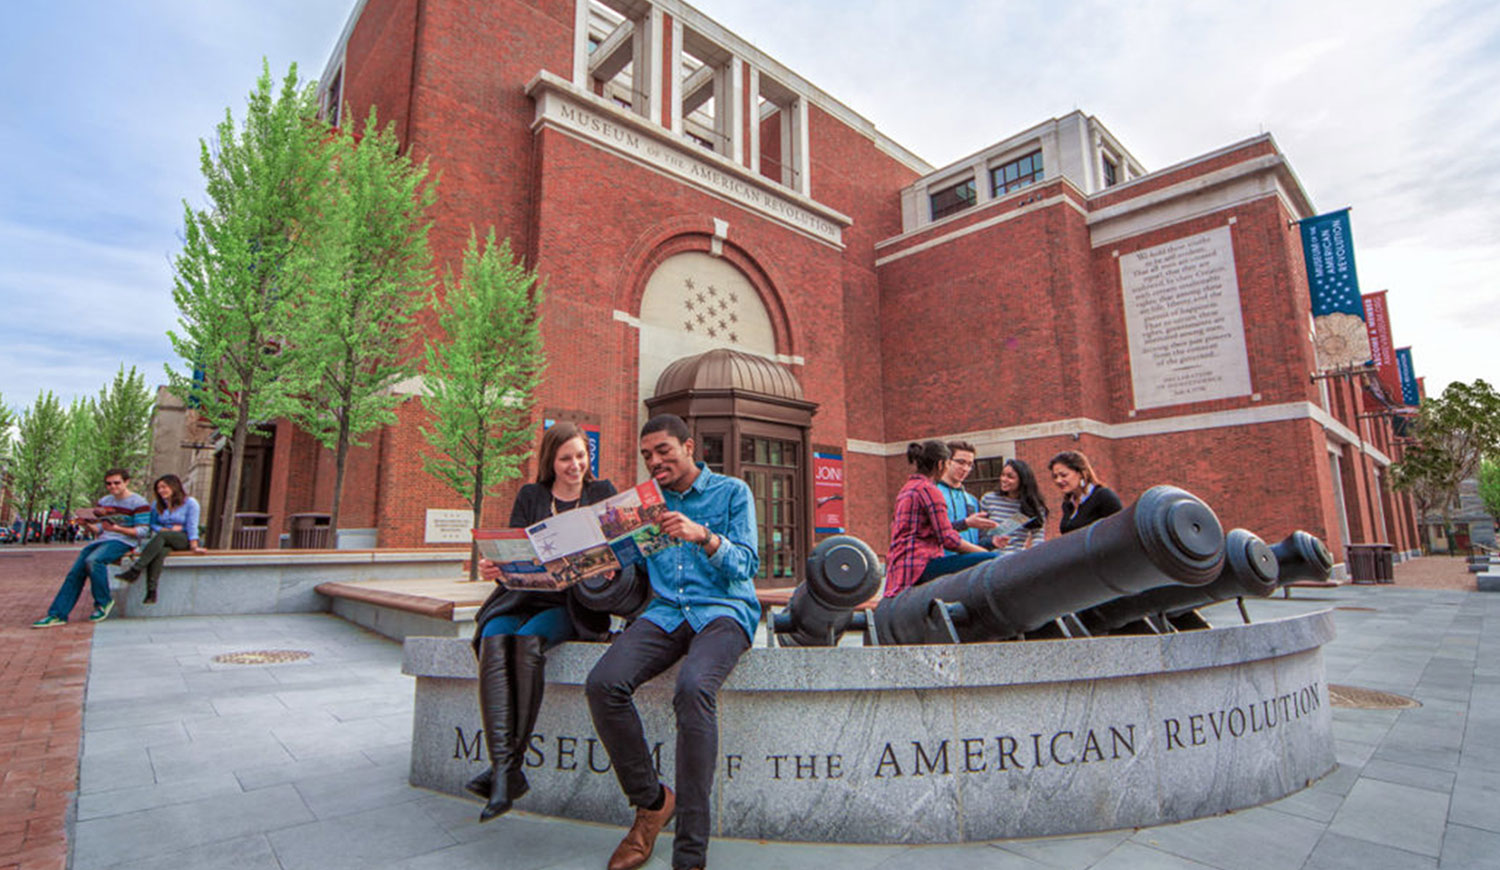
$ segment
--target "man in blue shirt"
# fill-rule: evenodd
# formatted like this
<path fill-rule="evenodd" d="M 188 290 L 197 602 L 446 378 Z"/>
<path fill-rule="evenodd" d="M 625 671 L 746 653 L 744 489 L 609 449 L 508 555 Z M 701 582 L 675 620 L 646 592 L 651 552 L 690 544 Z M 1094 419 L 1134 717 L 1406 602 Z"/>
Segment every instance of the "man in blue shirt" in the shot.
<path fill-rule="evenodd" d="M 989 541 L 981 538 L 981 531 L 996 528 L 998 524 L 980 511 L 977 499 L 964 488 L 964 482 L 974 467 L 976 451 L 971 443 L 964 441 L 951 441 L 946 443 L 951 452 L 951 458 L 936 485 L 944 497 L 950 522 L 964 540 L 976 545 L 989 547 Z M 958 551 L 948 550 L 950 556 Z"/>
<path fill-rule="evenodd" d="M 710 823 L 710 796 L 717 755 L 716 694 L 751 641 L 760 613 L 753 580 L 759 568 L 754 507 L 750 488 L 741 480 L 715 473 L 693 458 L 694 443 L 682 418 L 666 414 L 651 418 L 641 430 L 640 450 L 649 472 L 661 488 L 669 511 L 661 520 L 662 531 L 681 542 L 647 558 L 654 598 L 642 615 L 617 637 L 589 674 L 586 689 L 594 726 L 609 754 L 622 789 L 636 811 L 635 822 L 608 862 L 608 870 L 633 870 L 649 860 L 657 836 L 675 811 L 678 817 L 672 863 L 674 870 L 705 867 Z M 659 781 L 632 697 L 636 688 L 681 660 L 673 699 L 677 718 L 676 793 Z"/>
<path fill-rule="evenodd" d="M 65 625 L 69 614 L 80 596 L 86 579 L 90 582 L 95 605 L 89 621 L 98 623 L 108 617 L 114 606 L 109 587 L 107 566 L 117 561 L 137 545 L 148 532 L 149 504 L 142 496 L 129 491 L 129 473 L 122 469 L 112 469 L 106 472 L 104 482 L 108 493 L 97 503 L 99 507 L 121 509 L 96 520 L 86 519 L 85 523 L 98 525 L 101 530 L 98 539 L 82 548 L 65 578 L 46 615 L 32 624 L 33 629 Z"/>

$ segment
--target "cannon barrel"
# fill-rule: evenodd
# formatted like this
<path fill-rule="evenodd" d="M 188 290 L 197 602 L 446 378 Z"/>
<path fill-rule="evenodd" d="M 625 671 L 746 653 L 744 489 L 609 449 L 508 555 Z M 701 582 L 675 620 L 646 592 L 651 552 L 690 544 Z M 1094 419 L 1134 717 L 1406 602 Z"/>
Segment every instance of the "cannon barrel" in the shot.
<path fill-rule="evenodd" d="M 883 600 L 873 616 L 881 643 L 912 644 L 950 642 L 954 637 L 965 642 L 1004 640 L 1035 630 L 1058 618 L 1114 599 L 1170 583 L 1201 585 L 1216 578 L 1224 553 L 1224 532 L 1212 509 L 1190 493 L 1172 486 L 1157 486 L 1148 490 L 1129 508 L 1052 541 L 939 578 Z"/>
<path fill-rule="evenodd" d="M 1176 614 L 1236 597 L 1267 597 L 1278 588 L 1278 563 L 1270 547 L 1259 537 L 1245 529 L 1232 529 L 1225 537 L 1225 560 L 1218 576 L 1209 583 L 1199 586 L 1170 585 L 1158 587 L 1136 595 L 1109 601 L 1078 614 L 1079 619 L 1091 634 L 1103 634 L 1152 616 Z"/>
<path fill-rule="evenodd" d="M 610 574 L 596 575 L 578 582 L 570 590 L 577 600 L 589 609 L 614 614 L 628 619 L 639 615 L 650 601 L 652 593 L 648 571 L 644 564 L 624 566 L 617 576 Z"/>
<path fill-rule="evenodd" d="M 799 646 L 833 646 L 854 621 L 853 610 L 878 592 L 883 578 L 883 571 L 875 554 L 862 540 L 849 535 L 838 535 L 824 540 L 817 545 L 807 559 L 806 579 L 794 591 L 785 609 L 775 615 L 771 623 L 780 644 Z"/>
<path fill-rule="evenodd" d="M 1320 539 L 1306 531 L 1296 530 L 1270 548 L 1279 565 L 1279 584 L 1284 585 L 1301 580 L 1328 581 L 1334 564 L 1332 554 Z"/>

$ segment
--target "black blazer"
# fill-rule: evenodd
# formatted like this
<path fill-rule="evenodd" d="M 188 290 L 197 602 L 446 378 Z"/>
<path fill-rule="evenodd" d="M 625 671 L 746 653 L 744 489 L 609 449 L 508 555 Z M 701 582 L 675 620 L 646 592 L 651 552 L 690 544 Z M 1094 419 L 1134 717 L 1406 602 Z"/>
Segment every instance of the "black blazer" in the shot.
<path fill-rule="evenodd" d="M 569 589 L 561 592 L 547 591 L 510 590 L 498 584 L 477 613 L 473 643 L 477 652 L 481 635 L 486 622 L 495 617 L 506 614 L 520 614 L 533 615 L 557 606 L 566 606 L 578 638 L 584 640 L 601 640 L 607 637 L 610 623 L 609 614 L 592 610 L 584 606 Z M 510 528 L 524 528 L 553 515 L 553 499 L 549 488 L 533 482 L 525 484 L 517 494 L 509 524 Z M 616 494 L 616 487 L 609 480 L 596 480 L 586 485 L 578 504 L 557 505 L 563 509 L 596 503 Z"/>
<path fill-rule="evenodd" d="M 1061 533 L 1066 533 L 1086 526 L 1098 520 L 1123 510 L 1123 505 L 1116 493 L 1107 487 L 1101 485 L 1095 487 L 1075 511 L 1071 503 L 1065 500 L 1062 506 L 1060 529 Z"/>

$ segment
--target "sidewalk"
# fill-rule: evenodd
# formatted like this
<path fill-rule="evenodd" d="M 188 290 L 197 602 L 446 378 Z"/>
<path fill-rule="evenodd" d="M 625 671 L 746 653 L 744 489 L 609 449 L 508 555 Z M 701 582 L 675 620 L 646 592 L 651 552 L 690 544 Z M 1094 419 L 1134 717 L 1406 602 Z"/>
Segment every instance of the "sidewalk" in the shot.
<path fill-rule="evenodd" d="M 619 828 L 554 820 L 519 812 L 479 826 L 476 803 L 409 787 L 406 782 L 413 682 L 399 673 L 400 647 L 326 614 L 138 621 L 116 620 L 43 632 L 9 630 L 5 656 L 30 659 L 36 647 L 93 644 L 71 857 L 74 870 L 110 867 L 262 870 L 318 868 L 586 868 L 598 870 L 622 833 Z M 1328 681 L 1414 696 L 1423 706 L 1404 710 L 1334 709 L 1339 768 L 1310 788 L 1269 805 L 1178 825 L 1084 836 L 929 847 L 817 845 L 715 840 L 710 858 L 720 868 L 1101 868 L 1459 868 L 1500 866 L 1500 595 L 1399 586 L 1413 568 L 1442 580 L 1452 565 L 1410 563 L 1398 567 L 1398 585 L 1300 589 L 1291 597 L 1250 602 L 1253 617 L 1265 620 L 1334 606 L 1340 634 L 1325 650 Z M 296 650 L 309 656 L 281 664 L 231 664 L 213 661 L 221 653 Z M 8 768 L 0 832 L 30 831 L 17 824 Z M 38 821 L 36 846 L 61 836 L 62 816 L 52 796 L 50 826 Z M 39 613 L 57 583 L 50 577 L 31 591 Z M 668 835 L 647 867 L 667 868 Z M 44 766 L 52 789 L 36 788 L 37 801 L 56 792 L 56 769 Z M 16 852 L 0 851 L 0 868 L 16 865 Z M 1234 619 L 1233 603 L 1209 616 Z M 18 594 L 2 584 L 0 607 Z"/>

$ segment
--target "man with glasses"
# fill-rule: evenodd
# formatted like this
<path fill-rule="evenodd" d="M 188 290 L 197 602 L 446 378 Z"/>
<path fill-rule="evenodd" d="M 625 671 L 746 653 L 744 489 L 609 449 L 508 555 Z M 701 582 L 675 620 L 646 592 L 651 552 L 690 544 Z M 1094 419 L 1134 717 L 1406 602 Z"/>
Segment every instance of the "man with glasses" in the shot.
<path fill-rule="evenodd" d="M 82 519 L 86 523 L 97 526 L 100 532 L 96 540 L 82 548 L 65 578 L 46 615 L 32 624 L 32 628 L 44 628 L 64 625 L 80 595 L 86 578 L 90 581 L 95 606 L 89 621 L 100 622 L 109 616 L 115 606 L 110 592 L 107 566 L 117 561 L 136 546 L 141 539 L 149 533 L 149 504 L 146 499 L 129 490 L 129 473 L 122 469 L 112 469 L 105 473 L 104 483 L 108 493 L 96 503 L 99 508 L 114 508 L 97 519 Z"/>
<path fill-rule="evenodd" d="M 980 511 L 978 500 L 962 486 L 973 469 L 976 453 L 974 446 L 967 441 L 949 441 L 947 445 L 952 454 L 937 484 L 939 491 L 943 494 L 950 522 L 962 539 L 976 545 L 989 548 L 987 542 L 981 540 L 980 531 L 996 528 L 999 524 Z M 946 550 L 951 555 L 958 551 Z"/>

